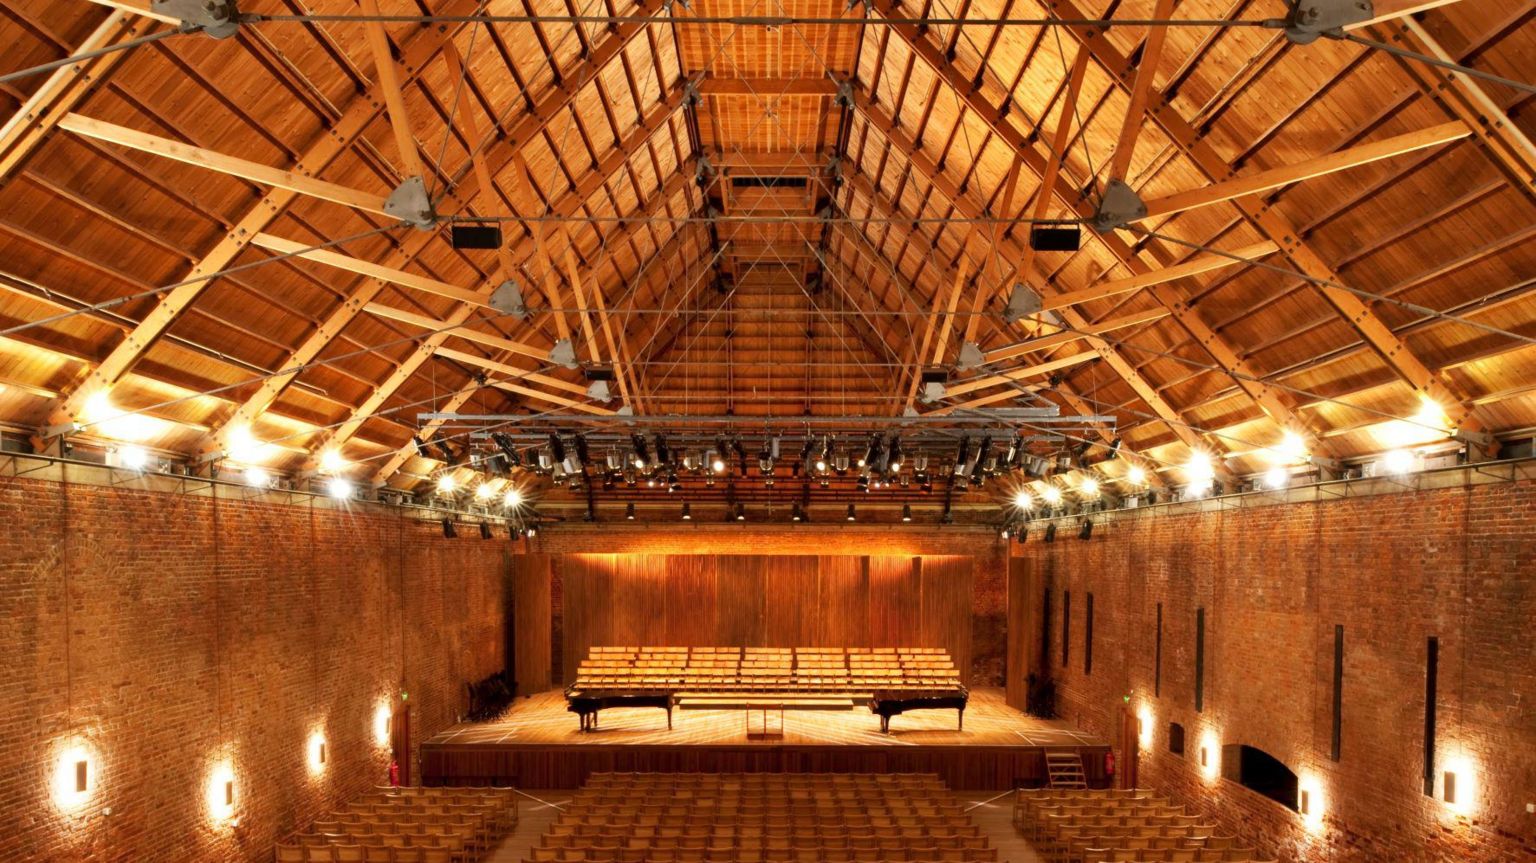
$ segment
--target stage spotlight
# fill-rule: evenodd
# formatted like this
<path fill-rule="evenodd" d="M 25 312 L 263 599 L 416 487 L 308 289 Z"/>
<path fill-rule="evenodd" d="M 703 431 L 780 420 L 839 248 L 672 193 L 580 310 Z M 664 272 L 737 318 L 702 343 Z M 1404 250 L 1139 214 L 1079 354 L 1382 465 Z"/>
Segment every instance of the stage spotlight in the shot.
<path fill-rule="evenodd" d="M 538 531 L 536 524 L 530 524 L 526 526 L 525 531 L 528 537 L 532 537 L 536 535 Z"/>
<path fill-rule="evenodd" d="M 1093 527 L 1093 521 L 1090 519 L 1084 519 L 1080 528 L 1078 538 L 1085 541 L 1090 539 Z"/>
<path fill-rule="evenodd" d="M 1079 488 L 1079 492 L 1086 497 L 1096 497 L 1099 492 L 1099 483 L 1097 479 L 1093 477 L 1084 477 L 1080 483 Z"/>
<path fill-rule="evenodd" d="M 636 433 L 631 435 L 632 449 L 632 455 L 631 462 L 637 469 L 644 470 L 650 462 L 650 454 L 646 443 L 642 435 Z"/>
<path fill-rule="evenodd" d="M 1032 509 L 1034 502 L 1032 495 L 1026 490 L 1021 489 L 1015 493 L 1013 501 L 1015 507 L 1021 510 L 1028 510 Z"/>
<path fill-rule="evenodd" d="M 484 540 L 488 540 L 492 538 L 492 533 L 490 525 L 486 522 L 482 522 L 479 526 L 481 537 Z"/>
<path fill-rule="evenodd" d="M 855 505 L 850 503 L 847 507 L 846 520 L 850 522 L 856 521 L 856 510 Z"/>
<path fill-rule="evenodd" d="M 457 482 L 451 473 L 444 473 L 439 476 L 436 482 L 436 489 L 438 494 L 446 496 L 452 495 L 455 491 L 457 486 Z"/>
<path fill-rule="evenodd" d="M 475 495 L 476 499 L 483 502 L 487 502 L 496 496 L 494 487 L 487 482 L 482 481 L 475 489 Z"/>
<path fill-rule="evenodd" d="M 441 521 L 441 527 L 444 538 L 452 539 L 457 537 L 455 524 L 451 518 L 443 518 Z"/>
<path fill-rule="evenodd" d="M 1016 534 L 1016 540 L 1020 545 L 1025 544 L 1028 534 L 1028 528 L 1027 524 L 1020 524 L 1017 529 Z"/>
<path fill-rule="evenodd" d="M 515 525 L 509 524 L 507 526 L 508 539 L 515 541 L 521 539 L 521 533 Z"/>
<path fill-rule="evenodd" d="M 681 520 L 687 521 L 691 520 L 691 504 L 686 502 L 682 505 L 681 516 Z"/>
<path fill-rule="evenodd" d="M 1043 499 L 1049 506 L 1054 507 L 1060 504 L 1062 499 L 1062 494 L 1060 488 L 1053 484 L 1048 484 L 1043 487 L 1041 495 Z"/>
<path fill-rule="evenodd" d="M 328 484 L 328 491 L 331 497 L 340 500 L 346 500 L 352 497 L 354 490 L 353 484 L 345 478 L 337 477 L 331 479 Z"/>
<path fill-rule="evenodd" d="M 635 520 L 635 505 L 632 501 L 626 504 L 625 517 L 628 520 Z"/>
<path fill-rule="evenodd" d="M 738 503 L 735 509 L 735 520 L 739 522 L 744 522 L 746 519 L 746 513 L 744 504 Z"/>
<path fill-rule="evenodd" d="M 912 510 L 910 504 L 903 504 L 902 515 L 902 521 L 909 523 L 912 521 Z"/>
<path fill-rule="evenodd" d="M 900 440 L 900 435 L 899 433 L 893 437 L 887 450 L 887 458 L 886 471 L 892 474 L 900 472 L 903 462 L 903 453 Z"/>
<path fill-rule="evenodd" d="M 1047 525 L 1044 536 L 1044 541 L 1047 543 L 1054 543 L 1056 531 L 1056 522 L 1052 522 Z"/>
<path fill-rule="evenodd" d="M 503 497 L 503 505 L 507 508 L 511 509 L 519 507 L 523 502 L 523 496 L 520 490 L 516 488 L 509 488 L 505 493 Z"/>
<path fill-rule="evenodd" d="M 1000 530 L 1000 538 L 1006 541 L 1010 536 L 1010 529 L 1008 525 L 1003 525 Z"/>

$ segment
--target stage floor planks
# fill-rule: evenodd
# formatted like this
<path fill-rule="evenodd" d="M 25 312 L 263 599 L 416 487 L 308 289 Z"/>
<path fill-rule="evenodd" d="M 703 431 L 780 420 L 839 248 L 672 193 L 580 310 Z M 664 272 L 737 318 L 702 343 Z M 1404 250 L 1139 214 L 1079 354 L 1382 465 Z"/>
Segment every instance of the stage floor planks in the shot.
<path fill-rule="evenodd" d="M 629 745 L 670 746 L 1007 746 L 1062 747 L 1104 746 L 1103 742 L 1075 730 L 1064 722 L 1036 719 L 1006 705 L 1002 689 L 984 688 L 972 690 L 963 731 L 958 730 L 956 710 L 920 710 L 894 717 L 890 735 L 879 732 L 879 717 L 863 707 L 847 711 L 785 711 L 783 738 L 748 739 L 745 710 L 674 709 L 672 731 L 667 729 L 665 712 L 655 708 L 603 709 L 595 732 L 581 733 L 576 715 L 567 711 L 562 691 L 552 690 L 519 700 L 502 718 L 491 722 L 458 724 L 428 740 L 426 745 L 543 745 L 600 746 Z"/>

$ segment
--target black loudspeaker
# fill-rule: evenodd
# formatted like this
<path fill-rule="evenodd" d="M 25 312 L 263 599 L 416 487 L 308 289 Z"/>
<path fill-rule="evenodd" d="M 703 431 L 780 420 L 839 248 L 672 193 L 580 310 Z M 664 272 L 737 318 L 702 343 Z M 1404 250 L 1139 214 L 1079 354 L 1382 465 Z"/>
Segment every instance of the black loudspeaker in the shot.
<path fill-rule="evenodd" d="M 499 227 L 492 225 L 456 225 L 451 225 L 451 246 L 456 249 L 498 249 L 502 243 L 502 234 Z"/>
<path fill-rule="evenodd" d="M 445 517 L 441 522 L 442 530 L 444 537 L 451 539 L 457 537 L 455 526 L 453 520 Z"/>
<path fill-rule="evenodd" d="M 1076 227 L 1036 227 L 1031 229 L 1030 236 L 1030 246 L 1034 251 L 1075 252 L 1079 250 L 1081 242 L 1081 230 Z"/>
<path fill-rule="evenodd" d="M 1084 520 L 1080 528 L 1079 535 L 1079 540 L 1089 540 L 1092 532 L 1093 524 L 1092 520 Z"/>

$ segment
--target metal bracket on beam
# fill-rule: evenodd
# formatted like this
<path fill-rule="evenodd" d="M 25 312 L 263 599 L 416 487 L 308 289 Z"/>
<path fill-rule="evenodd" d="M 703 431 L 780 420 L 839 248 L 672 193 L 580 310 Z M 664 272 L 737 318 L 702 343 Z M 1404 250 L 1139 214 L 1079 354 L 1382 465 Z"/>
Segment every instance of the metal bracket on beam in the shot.
<path fill-rule="evenodd" d="M 423 180 L 419 175 L 405 179 L 386 199 L 384 208 L 387 214 L 420 229 L 430 229 L 436 224 L 437 218 Z"/>
<path fill-rule="evenodd" d="M 551 349 L 549 355 L 550 362 L 573 370 L 578 367 L 573 346 L 570 339 L 559 339 Z"/>
<path fill-rule="evenodd" d="M 1147 216 L 1147 207 L 1137 192 L 1121 180 L 1111 180 L 1106 187 L 1102 200 L 1090 223 L 1094 230 L 1102 234 L 1124 227 L 1135 221 Z"/>
<path fill-rule="evenodd" d="M 1039 313 L 1043 307 L 1043 301 L 1040 295 L 1022 283 L 1015 283 L 1010 298 L 1004 313 L 1004 319 L 1008 324 L 1012 324 L 1022 319 Z"/>
<path fill-rule="evenodd" d="M 960 371 L 966 371 L 980 367 L 986 362 L 981 348 L 974 342 L 964 342 L 959 352 L 956 369 Z"/>
<path fill-rule="evenodd" d="M 501 283 L 493 292 L 489 302 L 492 308 L 498 311 L 509 315 L 520 321 L 526 321 L 528 317 L 528 311 L 518 283 L 514 280 L 508 279 Z"/>
<path fill-rule="evenodd" d="M 1321 37 L 1341 38 L 1345 27 L 1371 20 L 1375 17 L 1372 0 L 1296 0 L 1284 22 L 1286 38 L 1296 44 L 1309 44 Z"/>
<path fill-rule="evenodd" d="M 612 401 L 613 396 L 610 390 L 608 381 L 604 380 L 595 380 L 589 386 L 586 392 L 587 397 L 600 403 L 606 404 Z"/>
<path fill-rule="evenodd" d="M 240 16 L 234 0 L 151 0 L 150 9 L 153 13 L 180 20 L 184 28 L 200 30 L 212 38 L 223 39 L 235 34 L 240 26 Z"/>

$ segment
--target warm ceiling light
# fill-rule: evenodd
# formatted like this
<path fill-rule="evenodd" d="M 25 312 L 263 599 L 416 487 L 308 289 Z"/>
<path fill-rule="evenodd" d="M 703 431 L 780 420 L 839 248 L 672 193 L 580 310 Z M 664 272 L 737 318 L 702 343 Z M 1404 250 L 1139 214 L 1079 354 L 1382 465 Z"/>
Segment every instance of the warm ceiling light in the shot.
<path fill-rule="evenodd" d="M 1051 506 L 1055 506 L 1061 502 L 1062 498 L 1061 490 L 1056 486 L 1052 484 L 1047 484 L 1042 491 L 1042 497 L 1047 504 Z"/>
<path fill-rule="evenodd" d="M 1272 460 L 1279 464 L 1284 464 L 1305 461 L 1308 456 L 1308 449 L 1305 439 L 1298 433 L 1293 430 L 1286 430 L 1280 443 L 1269 450 Z"/>
<path fill-rule="evenodd" d="M 345 469 L 348 463 L 338 450 L 334 449 L 328 449 L 322 452 L 319 462 L 320 470 L 327 473 L 335 473 Z"/>
<path fill-rule="evenodd" d="M 1032 495 L 1026 490 L 1021 489 L 1014 494 L 1013 502 L 1015 507 L 1022 510 L 1028 510 L 1032 508 L 1034 503 Z"/>
<path fill-rule="evenodd" d="M 143 471 L 149 461 L 149 455 L 142 447 L 129 445 L 118 448 L 117 453 L 118 461 L 121 466 L 136 471 Z"/>
<path fill-rule="evenodd" d="M 1133 465 L 1128 468 L 1126 475 L 1126 479 L 1130 484 L 1139 486 L 1145 484 L 1147 480 L 1147 472 L 1141 465 Z"/>
<path fill-rule="evenodd" d="M 1099 491 L 1099 482 L 1094 477 L 1084 477 L 1079 486 L 1079 490 L 1081 494 L 1087 497 L 1094 497 L 1098 495 Z"/>
<path fill-rule="evenodd" d="M 437 478 L 436 487 L 437 492 L 442 495 L 449 495 L 453 494 L 457 486 L 456 480 L 451 473 L 444 473 Z"/>
<path fill-rule="evenodd" d="M 1271 489 L 1283 489 L 1289 484 L 1290 476 L 1288 469 L 1282 466 L 1277 465 L 1270 468 L 1265 472 L 1263 481 L 1265 486 Z"/>
<path fill-rule="evenodd" d="M 506 508 L 515 508 L 520 506 L 523 502 L 523 496 L 520 490 L 516 488 L 509 488 L 505 493 L 503 497 L 503 503 Z"/>
<path fill-rule="evenodd" d="M 343 478 L 338 477 L 330 480 L 328 486 L 328 491 L 331 497 L 340 500 L 345 500 L 352 497 L 354 490 L 353 484 L 349 481 Z"/>
<path fill-rule="evenodd" d="M 265 488 L 271 485 L 272 479 L 270 473 L 262 468 L 253 466 L 246 469 L 244 473 L 245 482 L 249 485 L 256 488 Z"/>
<path fill-rule="evenodd" d="M 1186 480 L 1191 489 L 1201 491 L 1208 490 L 1211 486 L 1215 476 L 1215 471 L 1210 455 L 1200 451 L 1194 451 L 1184 465 Z"/>
<path fill-rule="evenodd" d="M 231 429 L 227 436 L 227 444 L 225 452 L 230 459 L 238 462 L 245 463 L 257 460 L 262 457 L 262 449 L 265 445 L 255 438 L 249 425 L 241 424 Z"/>
<path fill-rule="evenodd" d="M 475 497 L 481 501 L 488 501 L 495 497 L 495 489 L 487 482 L 483 482 L 475 488 Z"/>
<path fill-rule="evenodd" d="M 1444 410 L 1440 404 L 1427 396 L 1420 395 L 1420 406 L 1412 418 L 1414 423 L 1442 433 L 1446 431 L 1449 424 Z"/>
<path fill-rule="evenodd" d="M 726 463 L 721 455 L 716 454 L 711 463 L 711 469 L 715 474 L 723 473 L 726 468 Z"/>
<path fill-rule="evenodd" d="M 1382 466 L 1388 474 L 1401 475 L 1411 472 L 1414 468 L 1416 459 L 1414 453 L 1408 450 L 1398 449 L 1389 451 L 1382 456 Z"/>

